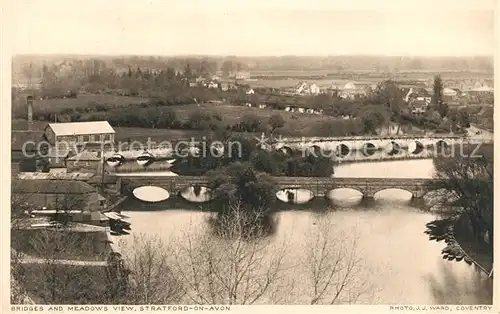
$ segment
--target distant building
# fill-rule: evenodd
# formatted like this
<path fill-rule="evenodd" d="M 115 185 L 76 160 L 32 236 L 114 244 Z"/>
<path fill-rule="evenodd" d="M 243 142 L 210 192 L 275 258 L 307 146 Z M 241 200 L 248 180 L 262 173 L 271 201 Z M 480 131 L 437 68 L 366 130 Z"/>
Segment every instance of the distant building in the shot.
<path fill-rule="evenodd" d="M 353 99 L 357 96 L 361 96 L 366 95 L 365 87 L 363 86 L 359 87 L 355 84 L 352 82 L 348 82 L 340 89 L 339 96 L 344 99 Z"/>
<path fill-rule="evenodd" d="M 427 110 L 429 106 L 429 102 L 428 104 L 425 100 L 416 100 L 416 99 L 411 102 L 409 108 L 410 106 L 411 113 L 414 115 L 423 115 Z"/>
<path fill-rule="evenodd" d="M 250 72 L 243 71 L 239 71 L 231 74 L 230 77 L 233 77 L 238 80 L 247 80 L 251 78 L 251 76 Z"/>
<path fill-rule="evenodd" d="M 320 93 L 320 88 L 314 83 L 310 84 L 306 82 L 300 82 L 296 85 L 294 93 L 298 95 L 316 95 Z"/>
<path fill-rule="evenodd" d="M 443 97 L 444 96 L 451 97 L 456 97 L 458 95 L 457 91 L 451 88 L 444 88 L 442 92 Z"/>
<path fill-rule="evenodd" d="M 85 151 L 70 157 L 66 159 L 66 166 L 68 172 L 93 173 L 100 173 L 101 161 L 100 152 L 91 152 Z"/>
<path fill-rule="evenodd" d="M 248 95 L 252 95 L 256 93 L 254 91 L 251 87 L 250 89 L 246 91 L 247 96 Z"/>
<path fill-rule="evenodd" d="M 76 154 L 84 147 L 87 151 L 91 147 L 97 150 L 101 147 L 113 145 L 115 140 L 115 131 L 107 121 L 93 121 L 91 122 L 80 122 L 58 123 L 50 123 L 45 129 L 44 133 L 45 137 L 51 145 L 51 151 L 53 151 L 54 156 L 66 156 L 71 153 Z"/>
<path fill-rule="evenodd" d="M 100 206 L 99 201 L 99 196 L 95 188 L 86 183 L 81 181 L 63 180 L 22 180 L 16 179 L 12 181 L 12 196 L 27 204 L 35 209 L 40 209 L 45 206 L 48 209 L 70 209 L 93 210 L 98 210 Z"/>
<path fill-rule="evenodd" d="M 210 88 L 215 89 L 219 87 L 217 86 L 219 86 L 217 82 L 212 81 L 208 84 L 208 88 Z"/>

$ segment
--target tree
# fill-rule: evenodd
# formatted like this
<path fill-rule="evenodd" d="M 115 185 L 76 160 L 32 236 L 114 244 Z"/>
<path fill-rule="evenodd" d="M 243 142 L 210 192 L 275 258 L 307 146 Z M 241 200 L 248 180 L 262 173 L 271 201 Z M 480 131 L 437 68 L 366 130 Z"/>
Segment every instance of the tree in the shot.
<path fill-rule="evenodd" d="M 435 178 L 440 180 L 440 184 L 434 193 L 434 204 L 452 211 L 457 215 L 465 215 L 469 220 L 472 231 L 472 236 L 477 242 L 482 243 L 484 234 L 487 233 L 492 240 L 493 238 L 493 146 L 484 146 L 481 152 L 474 152 L 475 147 L 472 144 L 468 151 L 461 147 L 461 152 L 454 152 L 453 157 L 439 156 L 433 160 L 436 169 Z"/>
<path fill-rule="evenodd" d="M 440 75 L 437 75 L 434 77 L 433 94 L 432 100 L 434 104 L 438 104 L 442 103 L 442 93 L 443 87 L 442 80 Z M 446 115 L 441 115 L 444 116 Z"/>
<path fill-rule="evenodd" d="M 211 179 L 209 186 L 213 195 L 215 206 L 224 213 L 231 213 L 231 204 L 238 204 L 238 209 L 244 209 L 249 213 L 258 214 L 268 211 L 275 198 L 276 187 L 271 177 L 264 173 L 260 173 L 254 170 L 249 164 L 236 162 L 226 167 L 210 173 L 208 175 Z"/>
<path fill-rule="evenodd" d="M 196 235 L 192 230 L 203 230 L 204 226 L 195 226 L 178 239 L 172 252 L 172 273 L 176 274 L 185 294 L 185 303 L 193 304 L 254 304 L 260 301 L 276 303 L 282 295 L 278 294 L 287 288 L 282 281 L 286 251 L 284 244 L 274 244 L 270 237 L 265 237 L 265 231 L 254 221 L 255 217 L 248 216 L 238 203 L 234 203 L 232 207 L 233 217 L 217 218 L 224 228 L 217 228 L 216 235 L 205 232 Z M 246 236 L 249 231 L 247 226 L 251 226 L 252 232 L 256 237 L 249 241 Z"/>
<path fill-rule="evenodd" d="M 169 266 L 169 259 L 171 250 L 159 237 L 148 237 L 141 234 L 139 235 L 134 235 L 132 239 L 126 239 L 129 241 L 122 241 L 120 244 L 124 253 L 124 262 L 130 272 L 130 285 L 125 295 L 119 297 L 115 302 L 119 304 L 174 304 L 180 301 L 183 296 L 183 291 L 181 285 Z"/>
<path fill-rule="evenodd" d="M 340 304 L 344 303 L 351 304 L 356 302 L 360 296 L 370 293 L 373 288 L 366 278 L 368 277 L 362 275 L 364 269 L 362 261 L 357 252 L 356 235 L 350 230 L 339 230 L 332 220 L 326 217 L 321 217 L 321 221 L 317 222 L 314 229 L 311 228 L 305 235 L 306 240 L 303 244 L 302 249 L 306 256 L 300 260 L 300 265 L 305 275 L 306 288 L 303 294 L 308 297 L 311 305 L 318 304 Z"/>
<path fill-rule="evenodd" d="M 98 267 L 87 265 L 81 261 L 89 260 L 89 256 L 93 256 L 94 244 L 90 238 L 82 236 L 66 227 L 50 230 L 38 230 L 29 234 L 20 227 L 13 227 L 12 232 L 11 266 L 13 270 L 11 275 L 18 282 L 19 286 L 27 289 L 26 293 L 32 296 L 38 303 L 47 304 L 78 304 L 105 303 L 109 301 L 108 297 L 111 290 L 112 283 L 107 281 L 102 267 Z M 14 220 L 14 225 L 18 224 Z"/>
<path fill-rule="evenodd" d="M 285 122 L 283 118 L 280 114 L 273 114 L 269 119 L 268 123 L 271 127 L 271 134 L 273 134 L 275 130 L 284 126 Z"/>
<path fill-rule="evenodd" d="M 191 69 L 190 63 L 188 61 L 185 66 L 183 74 L 185 76 L 183 77 L 189 80 L 193 78 L 193 73 Z"/>

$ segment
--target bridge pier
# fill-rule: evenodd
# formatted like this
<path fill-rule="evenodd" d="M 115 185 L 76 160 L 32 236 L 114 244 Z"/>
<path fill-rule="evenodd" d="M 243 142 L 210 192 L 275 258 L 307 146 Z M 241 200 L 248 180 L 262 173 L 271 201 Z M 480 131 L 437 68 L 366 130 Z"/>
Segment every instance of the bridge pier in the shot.
<path fill-rule="evenodd" d="M 427 205 L 423 197 L 424 194 L 422 193 L 417 192 L 413 192 L 412 195 L 411 201 L 410 201 L 412 205 L 416 207 L 423 208 L 427 207 Z"/>

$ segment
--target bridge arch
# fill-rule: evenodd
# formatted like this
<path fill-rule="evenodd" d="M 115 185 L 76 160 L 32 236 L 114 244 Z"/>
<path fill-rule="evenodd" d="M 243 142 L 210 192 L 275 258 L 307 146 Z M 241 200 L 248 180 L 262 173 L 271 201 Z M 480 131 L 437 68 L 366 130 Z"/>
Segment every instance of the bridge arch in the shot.
<path fill-rule="evenodd" d="M 341 158 L 346 156 L 350 153 L 350 149 L 349 146 L 344 143 L 340 143 L 336 148 L 336 156 L 340 157 Z"/>
<path fill-rule="evenodd" d="M 310 190 L 298 187 L 287 187 L 276 192 L 276 198 L 283 202 L 297 204 L 304 204 L 309 202 L 315 197 L 314 193 Z"/>
<path fill-rule="evenodd" d="M 116 167 L 122 164 L 125 160 L 124 156 L 120 154 L 116 153 L 114 154 L 108 158 L 106 160 L 107 165 L 111 167 Z"/>
<path fill-rule="evenodd" d="M 364 156 L 369 157 L 367 156 L 372 156 L 377 151 L 377 147 L 372 143 L 370 142 L 366 142 L 362 147 L 362 152 Z"/>
<path fill-rule="evenodd" d="M 213 199 L 213 196 L 211 192 L 211 189 L 205 186 L 196 184 L 195 185 L 186 187 L 186 188 L 178 192 L 178 196 L 179 195 L 185 200 L 189 202 L 198 203 L 204 203 L 209 201 Z"/>
<path fill-rule="evenodd" d="M 150 153 L 146 151 L 145 151 L 139 155 L 136 159 L 136 161 L 139 165 L 144 166 L 146 166 L 150 164 L 154 161 L 154 156 Z"/>
<path fill-rule="evenodd" d="M 411 154 L 415 154 L 416 155 L 421 153 L 425 148 L 423 144 L 419 141 L 417 140 L 408 144 L 408 150 Z"/>
<path fill-rule="evenodd" d="M 436 153 L 442 153 L 448 149 L 450 145 L 444 140 L 440 139 L 442 140 L 438 140 L 435 145 Z"/>
<path fill-rule="evenodd" d="M 353 193 L 353 195 L 356 194 L 358 194 L 358 196 L 362 197 L 365 195 L 365 191 L 356 187 L 335 187 L 326 191 L 325 192 L 325 196 L 330 199 L 334 198 L 335 194 L 342 192 L 345 192 L 341 194 L 349 194 Z M 347 192 L 349 193 L 344 193 Z"/>
<path fill-rule="evenodd" d="M 390 141 L 386 148 L 386 150 L 387 154 L 392 155 L 390 156 L 397 155 L 401 150 L 401 146 L 393 140 L 391 141 Z"/>
<path fill-rule="evenodd" d="M 306 148 L 306 152 L 307 154 L 311 154 L 316 156 L 320 156 L 322 151 L 322 148 L 320 146 L 316 145 L 309 146 L 311 147 Z"/>
<path fill-rule="evenodd" d="M 410 187 L 383 187 L 373 191 L 373 197 L 377 196 L 377 194 L 384 192 L 397 191 L 402 192 L 406 192 L 410 198 L 421 198 L 426 195 L 429 192 L 423 188 L 419 187 L 412 188 Z"/>

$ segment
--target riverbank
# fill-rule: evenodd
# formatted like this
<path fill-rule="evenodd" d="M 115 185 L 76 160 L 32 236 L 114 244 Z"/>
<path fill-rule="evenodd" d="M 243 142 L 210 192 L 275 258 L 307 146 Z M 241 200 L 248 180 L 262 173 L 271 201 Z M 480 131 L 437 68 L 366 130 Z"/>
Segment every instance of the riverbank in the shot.
<path fill-rule="evenodd" d="M 460 218 L 459 218 L 453 223 L 452 230 L 453 236 L 456 243 L 467 256 L 471 259 L 474 264 L 482 270 L 485 274 L 490 275 L 493 269 L 493 253 L 491 249 L 488 245 L 474 241 L 463 232 L 457 232 L 458 228 L 458 222 Z"/>

